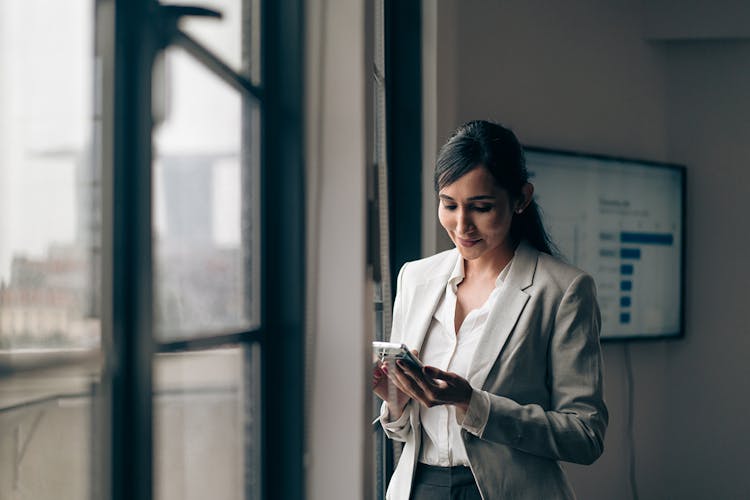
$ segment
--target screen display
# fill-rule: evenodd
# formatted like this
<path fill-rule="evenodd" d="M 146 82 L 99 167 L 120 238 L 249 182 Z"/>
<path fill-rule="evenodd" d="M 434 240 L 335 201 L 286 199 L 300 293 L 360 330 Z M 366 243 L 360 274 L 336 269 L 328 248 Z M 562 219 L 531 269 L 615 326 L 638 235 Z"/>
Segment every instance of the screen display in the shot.
<path fill-rule="evenodd" d="M 531 148 L 526 151 L 527 166 L 544 222 L 550 236 L 565 260 L 592 275 L 595 279 L 602 316 L 601 339 L 614 339 L 678 336 L 682 334 L 683 240 L 683 203 L 685 168 L 678 166 L 550 151 Z"/>

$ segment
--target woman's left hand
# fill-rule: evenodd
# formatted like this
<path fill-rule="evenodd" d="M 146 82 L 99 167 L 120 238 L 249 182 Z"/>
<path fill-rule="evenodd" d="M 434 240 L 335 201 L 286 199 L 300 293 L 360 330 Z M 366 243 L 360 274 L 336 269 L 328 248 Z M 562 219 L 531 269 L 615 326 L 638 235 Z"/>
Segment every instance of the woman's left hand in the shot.
<path fill-rule="evenodd" d="M 468 381 L 455 373 L 444 371 L 432 366 L 426 366 L 420 369 L 398 360 L 396 369 L 388 374 L 399 389 L 412 397 L 426 407 L 449 404 L 454 405 L 463 412 L 467 410 L 472 394 L 472 388 Z"/>

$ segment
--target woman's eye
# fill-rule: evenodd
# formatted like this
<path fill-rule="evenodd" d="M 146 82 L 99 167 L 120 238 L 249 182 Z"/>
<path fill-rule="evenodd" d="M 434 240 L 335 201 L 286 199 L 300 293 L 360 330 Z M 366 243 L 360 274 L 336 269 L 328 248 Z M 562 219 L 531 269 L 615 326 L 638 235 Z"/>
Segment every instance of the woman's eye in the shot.
<path fill-rule="evenodd" d="M 488 212 L 492 209 L 492 205 L 487 205 L 485 206 L 476 206 L 474 209 L 478 212 Z"/>
<path fill-rule="evenodd" d="M 452 211 L 456 209 L 456 205 L 443 205 L 443 207 L 447 210 L 448 210 Z"/>

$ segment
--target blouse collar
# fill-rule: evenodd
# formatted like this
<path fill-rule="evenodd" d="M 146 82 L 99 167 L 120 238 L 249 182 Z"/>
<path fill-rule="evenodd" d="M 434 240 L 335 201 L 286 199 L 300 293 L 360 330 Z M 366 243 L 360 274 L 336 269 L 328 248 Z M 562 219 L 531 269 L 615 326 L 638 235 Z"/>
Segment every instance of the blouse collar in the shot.
<path fill-rule="evenodd" d="M 464 267 L 465 264 L 464 259 L 461 254 L 457 251 L 457 257 L 449 278 L 448 280 L 448 284 L 455 295 L 457 292 L 457 287 L 463 280 L 465 276 Z M 499 273 L 495 281 L 495 288 L 499 288 L 503 283 L 507 277 L 513 260 L 513 256 Z"/>

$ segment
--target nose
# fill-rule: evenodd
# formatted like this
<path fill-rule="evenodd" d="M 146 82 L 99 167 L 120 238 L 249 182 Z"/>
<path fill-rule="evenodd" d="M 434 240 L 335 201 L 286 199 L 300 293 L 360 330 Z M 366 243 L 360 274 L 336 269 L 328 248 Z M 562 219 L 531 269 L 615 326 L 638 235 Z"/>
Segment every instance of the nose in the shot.
<path fill-rule="evenodd" d="M 463 236 L 468 235 L 474 228 L 473 223 L 470 212 L 467 210 L 460 207 L 457 211 L 456 229 L 456 233 Z"/>

